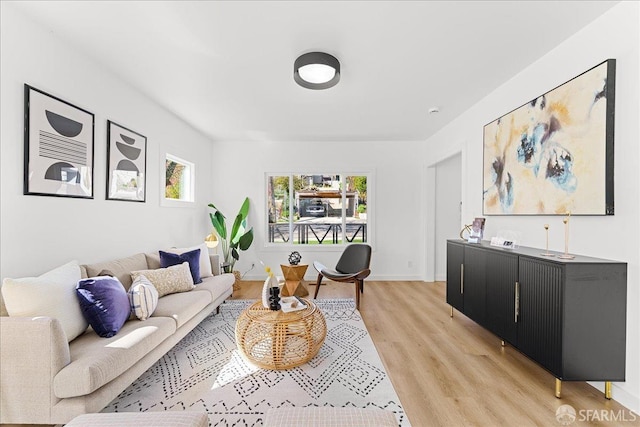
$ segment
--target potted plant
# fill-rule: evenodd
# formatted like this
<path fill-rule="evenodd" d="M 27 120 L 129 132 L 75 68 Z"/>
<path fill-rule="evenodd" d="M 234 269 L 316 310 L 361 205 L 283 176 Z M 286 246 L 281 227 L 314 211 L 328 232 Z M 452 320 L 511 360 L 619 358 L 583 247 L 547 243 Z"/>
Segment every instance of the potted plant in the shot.
<path fill-rule="evenodd" d="M 367 216 L 366 211 L 366 205 L 364 204 L 359 204 L 357 208 L 358 217 L 361 219 L 367 220 L 366 219 Z"/>
<path fill-rule="evenodd" d="M 246 251 L 251 245 L 253 241 L 253 227 L 247 229 L 247 218 L 250 204 L 248 196 L 244 201 L 235 219 L 230 233 L 228 233 L 225 217 L 219 209 L 211 203 L 207 206 L 215 210 L 210 215 L 211 222 L 216 232 L 220 238 L 223 252 L 223 262 L 222 266 L 225 273 L 232 272 L 236 261 L 239 260 L 239 251 Z"/>

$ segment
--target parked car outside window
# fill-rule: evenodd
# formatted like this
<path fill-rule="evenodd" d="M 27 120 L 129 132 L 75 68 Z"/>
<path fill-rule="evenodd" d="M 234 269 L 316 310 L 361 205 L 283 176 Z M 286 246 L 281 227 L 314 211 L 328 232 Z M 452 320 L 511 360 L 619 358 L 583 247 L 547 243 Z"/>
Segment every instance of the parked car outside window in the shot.
<path fill-rule="evenodd" d="M 321 204 L 313 204 L 306 207 L 306 212 L 307 216 L 320 217 L 326 216 L 325 215 L 325 207 Z"/>

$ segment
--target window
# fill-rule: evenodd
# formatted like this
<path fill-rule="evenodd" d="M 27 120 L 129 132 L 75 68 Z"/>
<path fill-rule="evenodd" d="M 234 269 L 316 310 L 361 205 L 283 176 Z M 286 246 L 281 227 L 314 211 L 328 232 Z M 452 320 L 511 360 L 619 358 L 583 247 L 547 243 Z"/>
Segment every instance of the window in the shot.
<path fill-rule="evenodd" d="M 285 175 L 267 174 L 267 210 L 268 244 L 279 245 L 283 244 L 296 245 L 334 245 L 368 241 L 367 196 L 367 174 L 289 174 Z"/>
<path fill-rule="evenodd" d="M 194 189 L 195 179 L 195 166 L 194 164 L 167 153 L 165 161 L 165 184 L 163 200 L 168 201 L 170 204 L 174 202 L 182 202 L 193 203 L 195 200 L 195 193 Z"/>

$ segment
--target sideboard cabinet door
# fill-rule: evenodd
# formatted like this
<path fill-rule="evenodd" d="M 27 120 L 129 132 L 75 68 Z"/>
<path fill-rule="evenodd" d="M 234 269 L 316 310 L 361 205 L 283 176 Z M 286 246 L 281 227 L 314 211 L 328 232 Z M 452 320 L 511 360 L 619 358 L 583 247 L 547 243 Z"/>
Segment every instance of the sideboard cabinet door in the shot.
<path fill-rule="evenodd" d="M 519 285 L 518 280 L 518 256 L 512 254 L 486 250 L 486 327 L 503 340 L 517 347 L 517 325 L 518 317 L 516 300 L 519 296 L 516 289 Z"/>
<path fill-rule="evenodd" d="M 522 352 L 554 374 L 558 378 L 562 378 L 562 334 L 563 280 L 564 266 L 526 257 L 519 257 L 519 283 L 520 305 L 518 321 L 518 329 L 517 346 Z"/>
<path fill-rule="evenodd" d="M 464 246 L 461 244 L 447 242 L 447 270 L 446 293 L 447 303 L 454 308 L 461 312 L 464 310 L 463 301 L 463 279 L 462 275 L 464 270 Z"/>
<path fill-rule="evenodd" d="M 487 251 L 481 248 L 470 246 L 464 247 L 464 279 L 463 300 L 464 314 L 471 319 L 482 326 L 486 326 L 485 316 L 486 308 L 486 257 Z"/>

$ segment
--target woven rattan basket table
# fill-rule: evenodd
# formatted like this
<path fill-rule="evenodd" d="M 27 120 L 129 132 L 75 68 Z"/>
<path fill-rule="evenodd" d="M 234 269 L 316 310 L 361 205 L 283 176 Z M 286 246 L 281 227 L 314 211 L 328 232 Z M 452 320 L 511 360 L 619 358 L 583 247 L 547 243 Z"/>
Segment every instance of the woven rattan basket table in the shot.
<path fill-rule="evenodd" d="M 326 337 L 326 322 L 322 313 L 313 302 L 303 299 L 307 309 L 286 313 L 281 310 L 275 311 L 263 307 L 261 301 L 256 302 L 242 312 L 238 318 L 235 332 L 237 345 L 242 355 L 252 363 L 261 368 L 279 370 L 288 369 L 304 364 L 313 358 L 318 352 Z"/>

